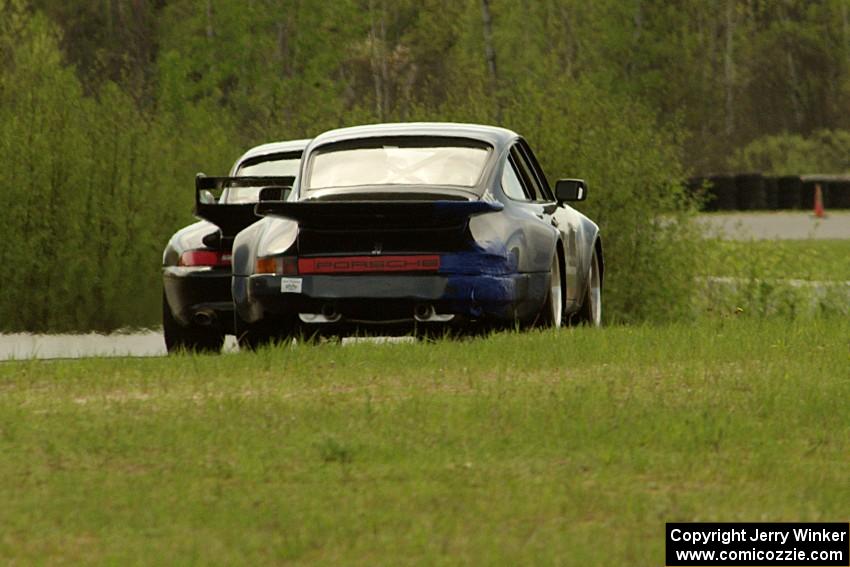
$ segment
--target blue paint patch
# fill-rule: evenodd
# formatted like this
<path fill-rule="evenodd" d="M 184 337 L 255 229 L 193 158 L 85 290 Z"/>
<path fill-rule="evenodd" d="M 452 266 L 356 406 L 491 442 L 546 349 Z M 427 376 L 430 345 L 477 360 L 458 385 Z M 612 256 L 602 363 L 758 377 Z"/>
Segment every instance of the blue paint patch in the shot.
<path fill-rule="evenodd" d="M 493 303 L 512 302 L 517 298 L 515 277 L 492 277 L 480 276 L 459 276 L 449 277 L 446 286 L 444 297 L 451 300 L 463 300 L 475 303 Z"/>
<path fill-rule="evenodd" d="M 518 263 L 517 254 L 509 252 L 504 245 L 498 244 L 485 248 L 477 244 L 474 250 L 441 255 L 439 273 L 447 275 L 455 274 L 472 275 L 508 275 L 517 273 Z"/>
<path fill-rule="evenodd" d="M 484 315 L 510 318 L 515 305 L 525 297 L 525 286 L 520 286 L 524 281 L 524 276 L 517 274 L 506 276 L 489 276 L 479 275 L 450 275 L 448 279 L 443 299 L 449 302 L 452 312 L 463 313 L 473 317 L 480 317 Z"/>
<path fill-rule="evenodd" d="M 472 317 L 491 316 L 502 318 L 511 318 L 515 305 L 524 298 L 527 286 L 519 287 L 518 282 L 525 283 L 525 276 L 517 273 L 517 259 L 515 254 L 510 254 L 502 244 L 495 244 L 488 246 L 477 245 L 474 250 L 441 255 L 441 260 L 439 273 L 447 278 L 446 289 L 443 298 L 449 301 L 453 312 L 466 314 Z"/>
<path fill-rule="evenodd" d="M 447 275 L 504 275 L 516 273 L 516 263 L 513 256 L 509 256 L 474 252 L 465 252 L 441 256 L 439 273 Z"/>

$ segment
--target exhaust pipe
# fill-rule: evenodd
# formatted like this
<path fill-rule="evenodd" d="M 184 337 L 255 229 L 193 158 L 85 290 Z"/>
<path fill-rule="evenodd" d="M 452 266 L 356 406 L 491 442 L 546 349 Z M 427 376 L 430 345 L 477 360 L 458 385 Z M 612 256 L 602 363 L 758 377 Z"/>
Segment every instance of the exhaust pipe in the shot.
<path fill-rule="evenodd" d="M 198 311 L 193 314 L 192 319 L 193 323 L 200 326 L 210 326 L 214 323 L 216 318 L 215 313 L 211 310 L 204 309 Z"/>
<path fill-rule="evenodd" d="M 329 303 L 327 303 L 322 305 L 318 313 L 299 313 L 298 316 L 301 321 L 305 323 L 316 324 L 334 323 L 340 320 L 342 316 L 337 311 L 334 305 Z"/>
<path fill-rule="evenodd" d="M 334 306 L 330 304 L 324 304 L 321 309 L 321 314 L 328 320 L 334 320 L 339 317 Z"/>
<path fill-rule="evenodd" d="M 433 318 L 435 314 L 435 311 L 433 306 L 429 304 L 417 304 L 414 309 L 414 316 L 416 320 L 421 321 L 427 321 Z"/>

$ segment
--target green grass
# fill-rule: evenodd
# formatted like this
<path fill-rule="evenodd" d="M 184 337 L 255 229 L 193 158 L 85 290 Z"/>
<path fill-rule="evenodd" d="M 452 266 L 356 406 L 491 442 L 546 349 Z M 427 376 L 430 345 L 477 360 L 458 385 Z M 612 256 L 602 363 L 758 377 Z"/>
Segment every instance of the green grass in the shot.
<path fill-rule="evenodd" d="M 702 274 L 713 276 L 746 277 L 850 281 L 850 240 L 812 240 L 757 240 L 747 241 L 707 240 L 705 243 L 708 259 L 702 270 Z"/>
<path fill-rule="evenodd" d="M 226 356 L 4 363 L 0 372 L 0 561 L 20 562 L 256 564 L 290 562 L 334 564 L 498 564 L 663 565 L 665 521 L 846 521 L 850 503 L 850 355 L 850 322 L 838 318 L 813 320 L 805 325 L 731 318 L 704 324 L 499 335 L 486 340 L 399 345 L 305 346 Z"/>

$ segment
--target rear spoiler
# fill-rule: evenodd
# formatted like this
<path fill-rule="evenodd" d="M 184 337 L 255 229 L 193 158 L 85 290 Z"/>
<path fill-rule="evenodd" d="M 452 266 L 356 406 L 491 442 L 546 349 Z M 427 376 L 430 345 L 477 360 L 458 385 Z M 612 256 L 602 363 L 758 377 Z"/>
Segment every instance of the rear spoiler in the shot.
<path fill-rule="evenodd" d="M 194 213 L 196 217 L 206 220 L 218 226 L 225 237 L 233 237 L 241 230 L 259 220 L 255 212 L 255 203 L 224 204 L 216 202 L 222 191 L 227 187 L 278 187 L 290 189 L 294 181 L 294 177 L 290 176 L 264 177 L 253 176 L 235 177 L 211 177 L 198 173 L 195 179 L 195 202 Z"/>
<path fill-rule="evenodd" d="M 332 201 L 307 200 L 298 202 L 264 201 L 256 204 L 255 211 L 258 216 L 277 216 L 297 221 L 301 226 L 329 229 L 391 229 L 446 228 L 464 225 L 471 216 L 492 212 L 501 211 L 504 207 L 501 203 L 484 201 L 419 200 L 391 201 Z"/>

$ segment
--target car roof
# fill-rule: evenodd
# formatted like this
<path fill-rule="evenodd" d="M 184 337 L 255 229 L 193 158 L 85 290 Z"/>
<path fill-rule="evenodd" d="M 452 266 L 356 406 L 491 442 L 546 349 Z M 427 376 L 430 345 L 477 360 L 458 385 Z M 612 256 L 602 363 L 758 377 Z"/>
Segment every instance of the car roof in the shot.
<path fill-rule="evenodd" d="M 282 141 L 267 143 L 256 146 L 246 151 L 236 162 L 235 167 L 239 164 L 248 159 L 264 155 L 291 152 L 304 150 L 311 140 L 309 139 L 299 139 L 301 140 Z"/>
<path fill-rule="evenodd" d="M 433 136 L 465 138 L 486 142 L 498 148 L 510 143 L 519 136 L 511 130 L 493 126 L 473 124 L 442 122 L 410 122 L 408 123 L 396 123 L 376 124 L 343 128 L 327 131 L 314 138 L 309 146 L 310 150 L 319 146 L 342 141 L 366 138 L 392 136 Z"/>

